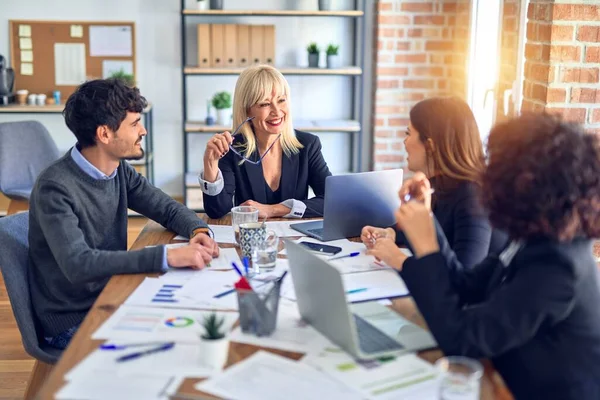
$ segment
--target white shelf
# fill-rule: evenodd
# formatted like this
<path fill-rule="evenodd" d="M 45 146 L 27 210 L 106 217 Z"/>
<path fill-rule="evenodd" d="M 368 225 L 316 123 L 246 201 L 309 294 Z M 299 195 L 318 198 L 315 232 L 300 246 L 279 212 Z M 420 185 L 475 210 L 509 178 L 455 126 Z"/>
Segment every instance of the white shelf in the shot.
<path fill-rule="evenodd" d="M 358 121 L 350 120 L 323 120 L 319 121 L 298 121 L 295 125 L 295 129 L 314 133 L 319 132 L 360 132 L 360 126 Z M 185 132 L 192 133 L 218 133 L 226 131 L 232 131 L 232 127 L 217 125 L 207 126 L 205 123 L 196 121 L 187 121 L 185 125 Z"/>
<path fill-rule="evenodd" d="M 182 11 L 182 15 L 211 16 L 267 16 L 310 17 L 361 17 L 364 15 L 363 11 L 351 10 L 330 11 L 286 10 L 202 10 L 186 9 Z"/>
<path fill-rule="evenodd" d="M 355 76 L 362 75 L 362 70 L 360 67 L 352 66 L 336 68 L 314 68 L 292 67 L 275 67 L 284 75 L 311 75 L 316 76 L 320 75 L 331 76 L 337 75 L 348 76 Z M 204 68 L 193 66 L 186 66 L 183 72 L 187 75 L 239 75 L 245 68 L 240 67 L 222 68 Z"/>

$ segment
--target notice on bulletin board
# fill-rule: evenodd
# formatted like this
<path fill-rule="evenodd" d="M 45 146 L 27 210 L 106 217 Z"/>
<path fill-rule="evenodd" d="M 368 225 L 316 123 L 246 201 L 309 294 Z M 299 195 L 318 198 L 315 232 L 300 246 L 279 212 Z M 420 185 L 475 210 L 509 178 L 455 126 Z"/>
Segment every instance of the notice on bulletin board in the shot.
<path fill-rule="evenodd" d="M 90 51 L 90 56 L 98 57 L 99 56 L 128 57 L 132 56 L 133 49 L 132 40 L 132 30 L 130 26 L 90 26 L 89 29 Z"/>

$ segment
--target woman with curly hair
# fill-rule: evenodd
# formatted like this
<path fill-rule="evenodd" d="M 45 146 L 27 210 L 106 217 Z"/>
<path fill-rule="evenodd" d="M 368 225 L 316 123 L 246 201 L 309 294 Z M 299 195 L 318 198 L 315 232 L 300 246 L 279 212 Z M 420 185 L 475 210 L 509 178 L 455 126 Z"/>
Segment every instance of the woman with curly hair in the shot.
<path fill-rule="evenodd" d="M 432 197 L 432 210 L 454 252 L 462 264 L 468 268 L 472 267 L 485 258 L 489 252 L 500 252 L 507 242 L 504 234 L 492 230 L 488 218 L 483 211 L 478 198 L 481 174 L 485 166 L 483 147 L 475 118 L 469 106 L 458 97 L 437 97 L 424 100 L 416 104 L 410 111 L 410 120 L 404 143 L 407 155 L 408 169 L 413 172 L 421 172 L 426 175 L 435 191 Z M 401 246 L 409 244 L 402 232 L 389 228 L 385 229 L 368 226 L 363 228 L 361 239 L 369 248 L 375 237 L 387 236 Z"/>
<path fill-rule="evenodd" d="M 496 126 L 489 137 L 489 165 L 482 177 L 482 202 L 489 212 L 491 224 L 509 233 L 511 243 L 499 256 L 489 256 L 472 270 L 464 270 L 426 206 L 430 183 L 422 173 L 403 186 L 401 194 L 411 192 L 424 203 L 413 201 L 402 205 L 397 212 L 397 221 L 413 247 L 414 257 L 405 257 L 390 239 L 378 239 L 371 252 L 398 270 L 442 350 L 449 355 L 461 355 L 476 358 L 490 358 L 517 399 L 600 399 L 600 286 L 599 271 L 592 252 L 592 238 L 600 237 L 600 137 L 585 133 L 581 128 L 548 115 L 527 115 Z"/>

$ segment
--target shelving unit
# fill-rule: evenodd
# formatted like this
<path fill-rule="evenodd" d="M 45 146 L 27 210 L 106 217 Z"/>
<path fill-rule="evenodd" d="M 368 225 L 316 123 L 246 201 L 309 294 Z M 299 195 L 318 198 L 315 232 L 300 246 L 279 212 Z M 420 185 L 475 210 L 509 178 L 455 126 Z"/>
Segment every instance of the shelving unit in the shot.
<path fill-rule="evenodd" d="M 353 50 L 353 65 L 335 69 L 275 66 L 285 76 L 346 76 L 352 79 L 352 115 L 349 120 L 303 121 L 303 115 L 294 115 L 294 128 L 313 133 L 326 134 L 330 132 L 339 132 L 349 135 L 351 153 L 350 156 L 351 172 L 360 171 L 360 147 L 362 132 L 362 109 L 359 104 L 363 94 L 363 87 L 365 22 L 359 23 L 365 15 L 365 0 L 355 0 L 353 10 L 331 11 L 277 10 L 197 10 L 185 8 L 186 0 L 181 0 L 182 114 L 184 180 L 183 184 L 184 202 L 187 206 L 197 211 L 202 211 L 202 196 L 197 179 L 197 172 L 189 171 L 189 135 L 210 134 L 231 130 L 231 127 L 221 126 L 206 126 L 203 122 L 188 120 L 188 102 L 187 83 L 188 78 L 214 76 L 235 76 L 242 72 L 244 68 L 200 68 L 190 63 L 186 56 L 187 44 L 186 25 L 192 17 L 211 17 L 211 23 L 218 23 L 218 17 L 285 17 L 289 18 L 336 17 L 354 19 Z"/>

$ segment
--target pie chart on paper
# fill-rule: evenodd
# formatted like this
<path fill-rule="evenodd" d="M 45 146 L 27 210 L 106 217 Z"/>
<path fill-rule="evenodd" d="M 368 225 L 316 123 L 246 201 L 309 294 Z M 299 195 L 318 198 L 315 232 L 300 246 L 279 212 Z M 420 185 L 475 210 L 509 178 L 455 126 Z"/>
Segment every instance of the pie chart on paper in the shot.
<path fill-rule="evenodd" d="M 166 320 L 165 321 L 165 325 L 172 328 L 183 328 L 191 326 L 194 322 L 194 320 L 188 317 L 173 317 Z"/>

